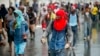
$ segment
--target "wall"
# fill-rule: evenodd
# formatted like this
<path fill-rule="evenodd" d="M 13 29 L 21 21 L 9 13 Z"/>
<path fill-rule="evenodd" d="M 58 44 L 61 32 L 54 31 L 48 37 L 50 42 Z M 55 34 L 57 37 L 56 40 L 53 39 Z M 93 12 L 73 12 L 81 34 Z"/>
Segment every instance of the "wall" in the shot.
<path fill-rule="evenodd" d="M 8 9 L 9 5 L 9 0 L 0 0 L 0 4 L 5 4 L 5 5 Z"/>

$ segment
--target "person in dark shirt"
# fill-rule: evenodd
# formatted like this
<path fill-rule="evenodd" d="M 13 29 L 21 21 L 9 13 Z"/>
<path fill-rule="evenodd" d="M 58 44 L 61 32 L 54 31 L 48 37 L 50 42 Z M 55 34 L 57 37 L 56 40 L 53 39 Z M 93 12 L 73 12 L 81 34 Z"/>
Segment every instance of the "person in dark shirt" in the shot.
<path fill-rule="evenodd" d="M 33 10 L 37 15 L 38 13 L 38 4 L 36 0 L 34 0 L 33 5 L 32 3 Z"/>
<path fill-rule="evenodd" d="M 4 4 L 1 4 L 0 7 L 0 45 L 5 45 L 5 43 L 1 41 L 3 41 L 1 34 L 2 36 L 3 34 L 4 39 L 6 39 L 3 28 L 4 26 L 4 21 L 3 23 L 4 17 L 7 13 L 7 11 Z"/>
<path fill-rule="evenodd" d="M 4 4 L 1 4 L 0 8 L 1 6 L 0 13 L 0 14 L 3 20 L 4 21 L 2 26 L 4 27 L 5 23 L 4 25 L 5 19 L 5 15 L 8 13 L 6 9 Z"/>
<path fill-rule="evenodd" d="M 35 38 L 35 34 L 34 30 L 36 23 L 36 15 L 33 11 L 33 8 L 31 7 L 30 6 L 27 13 L 29 17 L 29 19 L 30 31 L 30 35 L 32 40 L 33 38 L 34 36 Z"/>
<path fill-rule="evenodd" d="M 4 20 L 6 14 L 8 13 L 6 9 L 4 4 L 1 5 L 0 14 Z"/>

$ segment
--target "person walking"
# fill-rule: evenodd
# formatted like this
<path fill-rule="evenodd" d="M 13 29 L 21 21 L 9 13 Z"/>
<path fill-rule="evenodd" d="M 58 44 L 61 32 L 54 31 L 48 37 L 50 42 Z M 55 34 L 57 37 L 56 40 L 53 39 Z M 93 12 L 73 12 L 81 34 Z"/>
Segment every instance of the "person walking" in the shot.
<path fill-rule="evenodd" d="M 78 41 L 78 25 L 80 29 L 80 25 L 78 15 L 76 11 L 76 9 L 73 5 L 71 8 L 71 12 L 69 14 L 69 27 L 70 25 L 73 33 L 74 38 L 73 39 L 73 48 L 75 46 L 76 42 L 77 39 Z"/>
<path fill-rule="evenodd" d="M 7 12 L 5 8 L 5 6 L 6 5 L 2 4 L 0 6 L 0 46 L 4 45 L 5 47 L 5 43 L 3 42 L 6 38 L 5 34 L 4 33 L 4 28 L 3 30 L 4 26 L 4 22 L 3 19 L 4 21 L 4 16 L 5 16 Z M 5 38 L 2 38 L 2 34 L 3 36 Z"/>
<path fill-rule="evenodd" d="M 84 40 L 89 39 L 90 40 L 92 28 L 92 20 L 90 16 L 90 10 L 88 6 L 85 7 L 84 16 L 84 38 L 85 36 Z"/>
<path fill-rule="evenodd" d="M 18 56 L 24 56 L 26 44 L 27 42 L 28 32 L 29 34 L 28 29 L 29 31 L 28 26 L 28 24 L 25 20 L 21 11 L 16 9 L 14 12 L 15 20 L 13 23 L 12 27 L 14 35 L 14 39 L 15 51 L 15 55 Z"/>
<path fill-rule="evenodd" d="M 91 11 L 91 17 L 94 25 L 97 21 L 97 17 L 98 13 L 99 10 L 95 4 L 94 5 L 94 6 Z"/>
<path fill-rule="evenodd" d="M 48 46 L 49 46 L 49 51 L 50 53 L 49 53 L 49 56 L 67 56 L 65 55 L 65 47 L 67 48 L 67 47 L 69 47 L 70 44 L 71 43 L 72 38 L 70 38 L 70 40 L 67 42 L 66 33 L 67 33 L 67 31 L 66 30 L 68 30 L 68 32 L 71 31 L 70 28 L 69 29 L 67 29 L 67 26 L 68 26 L 67 21 L 65 17 L 65 12 L 63 10 L 60 9 L 59 11 L 56 13 L 56 19 L 54 21 L 51 21 L 49 24 L 46 30 L 43 35 L 41 41 L 44 44 L 46 43 L 46 38 L 48 36 L 48 34 L 50 34 L 51 31 L 52 36 L 51 37 L 50 41 L 48 39 L 49 43 L 48 43 Z M 70 36 L 73 36 L 70 34 Z M 67 43 L 67 44 L 66 44 Z"/>
<path fill-rule="evenodd" d="M 12 43 L 14 39 L 13 40 L 14 37 L 11 31 L 11 25 L 10 25 L 12 21 L 14 21 L 15 20 L 14 13 L 15 8 L 13 7 L 9 7 L 8 9 L 8 13 L 5 17 L 6 23 L 5 21 L 6 27 L 6 29 L 8 37 L 9 48 L 9 52 L 12 52 Z"/>
<path fill-rule="evenodd" d="M 44 32 L 45 31 L 47 24 L 46 26 L 46 22 L 45 19 L 44 19 L 48 12 L 47 13 L 47 8 L 45 7 L 44 6 L 40 13 L 40 17 L 39 15 L 40 19 L 39 22 L 40 20 L 40 24 L 42 24 L 42 28 Z"/>
<path fill-rule="evenodd" d="M 29 7 L 28 10 L 27 15 L 28 13 L 29 19 L 29 23 L 30 35 L 32 41 L 35 37 L 35 33 L 36 21 L 36 16 L 35 12 L 34 12 L 32 7 Z"/>

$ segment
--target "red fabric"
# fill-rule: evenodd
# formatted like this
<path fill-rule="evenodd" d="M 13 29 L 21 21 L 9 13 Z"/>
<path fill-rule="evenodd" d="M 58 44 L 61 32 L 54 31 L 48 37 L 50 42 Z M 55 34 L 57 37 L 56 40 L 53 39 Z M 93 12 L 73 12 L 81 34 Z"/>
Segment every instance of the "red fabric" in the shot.
<path fill-rule="evenodd" d="M 53 4 L 49 4 L 48 7 L 49 9 L 50 7 L 53 11 L 55 8 L 55 4 L 51 3 Z"/>
<path fill-rule="evenodd" d="M 60 31 L 65 29 L 63 28 L 65 28 L 67 24 L 67 22 L 66 17 L 67 19 L 66 14 L 64 11 L 65 10 L 59 10 L 56 14 L 57 16 L 61 16 L 60 17 L 59 19 L 55 19 L 54 22 L 53 26 L 55 30 Z"/>
<path fill-rule="evenodd" d="M 50 20 L 50 16 L 49 12 L 46 16 L 46 19 L 49 20 Z"/>
<path fill-rule="evenodd" d="M 46 28 L 47 26 L 46 22 L 44 20 L 42 23 L 42 28 Z"/>

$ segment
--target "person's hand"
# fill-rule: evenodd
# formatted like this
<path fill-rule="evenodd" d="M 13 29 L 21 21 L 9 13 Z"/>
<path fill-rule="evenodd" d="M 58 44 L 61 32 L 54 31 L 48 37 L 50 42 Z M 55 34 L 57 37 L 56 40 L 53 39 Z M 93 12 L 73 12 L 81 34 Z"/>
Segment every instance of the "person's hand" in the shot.
<path fill-rule="evenodd" d="M 27 39 L 27 35 L 25 34 L 23 34 L 23 39 Z"/>
<path fill-rule="evenodd" d="M 66 49 L 70 48 L 70 43 L 66 43 L 65 48 Z"/>
<path fill-rule="evenodd" d="M 4 27 L 5 31 L 9 31 L 7 30 L 9 29 L 5 28 Z"/>
<path fill-rule="evenodd" d="M 41 42 L 43 44 L 45 44 L 47 41 L 46 37 L 42 37 Z"/>
<path fill-rule="evenodd" d="M 5 46 L 6 44 L 5 40 L 2 40 L 0 43 L 0 45 Z"/>

